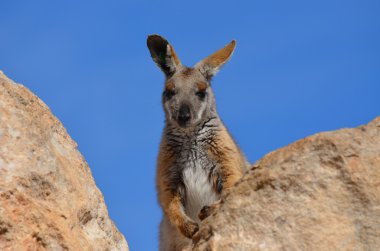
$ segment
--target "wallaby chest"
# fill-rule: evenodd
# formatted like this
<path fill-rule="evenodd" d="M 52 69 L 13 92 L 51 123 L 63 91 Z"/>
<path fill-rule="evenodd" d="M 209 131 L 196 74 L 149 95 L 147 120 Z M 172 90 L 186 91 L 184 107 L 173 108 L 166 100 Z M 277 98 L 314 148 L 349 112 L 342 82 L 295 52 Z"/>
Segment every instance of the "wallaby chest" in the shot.
<path fill-rule="evenodd" d="M 211 174 L 217 166 L 213 161 L 204 156 L 204 153 L 195 154 L 195 158 L 190 161 L 184 163 L 182 170 L 182 176 L 183 182 L 185 189 L 185 209 L 189 216 L 195 220 L 199 219 L 198 218 L 198 214 L 204 206 L 209 205 L 213 203 L 219 199 L 219 194 L 216 193 L 212 183 Z M 198 154 L 198 158 L 196 157 Z"/>
<path fill-rule="evenodd" d="M 208 153 L 210 139 L 206 133 L 188 138 L 184 137 L 182 139 L 181 146 L 178 150 L 174 168 L 176 173 L 179 173 L 181 182 L 176 185 L 183 186 L 184 207 L 187 214 L 194 220 L 198 220 L 198 215 L 200 211 L 204 206 L 212 204 L 220 198 L 220 194 L 216 192 L 213 186 L 213 179 L 211 178 L 213 173 L 217 172 L 219 167 L 215 160 L 211 159 Z"/>

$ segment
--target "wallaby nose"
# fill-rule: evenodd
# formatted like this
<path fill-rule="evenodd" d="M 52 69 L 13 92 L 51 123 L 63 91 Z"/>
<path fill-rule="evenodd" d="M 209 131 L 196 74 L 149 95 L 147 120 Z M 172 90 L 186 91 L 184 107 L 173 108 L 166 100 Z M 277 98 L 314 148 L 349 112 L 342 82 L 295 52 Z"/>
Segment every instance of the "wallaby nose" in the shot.
<path fill-rule="evenodd" d="M 182 104 L 179 110 L 178 119 L 178 121 L 182 127 L 184 125 L 190 120 L 191 115 L 190 112 L 190 107 L 188 105 L 184 104 L 183 106 Z"/>

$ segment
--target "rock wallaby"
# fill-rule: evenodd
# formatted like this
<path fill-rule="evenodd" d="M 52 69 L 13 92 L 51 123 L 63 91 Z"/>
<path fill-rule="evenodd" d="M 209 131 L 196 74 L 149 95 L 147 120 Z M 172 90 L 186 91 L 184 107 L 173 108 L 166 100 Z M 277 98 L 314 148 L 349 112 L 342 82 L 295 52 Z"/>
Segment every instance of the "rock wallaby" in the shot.
<path fill-rule="evenodd" d="M 191 244 L 191 239 L 199 229 L 198 224 L 212 211 L 210 205 L 216 205 L 220 199 L 222 191 L 231 187 L 242 177 L 249 164 L 241 151 L 223 124 L 217 113 L 214 95 L 210 83 L 211 79 L 228 60 L 234 51 L 235 44 L 234 40 L 223 48 L 198 63 L 192 68 L 182 65 L 171 44 L 165 39 L 158 35 L 149 35 L 147 41 L 147 45 L 154 61 L 164 73 L 166 78 L 162 98 L 163 107 L 165 111 L 166 121 L 159 152 L 156 178 L 159 202 L 163 210 L 164 215 L 160 227 L 160 251 L 182 250 Z"/>

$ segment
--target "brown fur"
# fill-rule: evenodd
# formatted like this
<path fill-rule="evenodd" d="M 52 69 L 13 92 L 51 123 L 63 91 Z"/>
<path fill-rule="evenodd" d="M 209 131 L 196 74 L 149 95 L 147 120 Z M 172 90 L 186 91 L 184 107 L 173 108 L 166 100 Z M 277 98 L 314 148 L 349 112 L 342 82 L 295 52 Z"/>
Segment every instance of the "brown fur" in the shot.
<path fill-rule="evenodd" d="M 198 230 L 198 225 L 185 214 L 181 198 L 177 193 L 173 192 L 169 182 L 166 178 L 168 175 L 169 169 L 173 162 L 174 158 L 174 152 L 170 151 L 167 146 L 165 140 L 161 144 L 158 160 L 157 173 L 157 186 L 159 201 L 161 205 L 171 224 L 177 227 L 182 234 L 190 239 L 194 233 Z"/>
<path fill-rule="evenodd" d="M 212 144 L 209 150 L 210 157 L 216 160 L 220 164 L 222 172 L 223 182 L 223 188 L 225 189 L 229 188 L 235 184 L 242 176 L 245 170 L 247 164 L 245 158 L 240 150 L 230 135 L 225 127 L 217 134 L 217 135 L 215 144 Z"/>
<path fill-rule="evenodd" d="M 192 72 L 193 74 L 194 69 L 192 68 L 185 68 L 181 73 L 184 77 L 188 77 L 191 76 Z"/>
<path fill-rule="evenodd" d="M 181 63 L 178 56 L 175 51 L 172 45 L 168 44 L 169 45 L 172 57 L 176 65 L 181 65 Z"/>
<path fill-rule="evenodd" d="M 199 91 L 203 91 L 207 89 L 208 85 L 207 83 L 203 82 L 198 82 L 197 85 L 197 87 Z"/>
<path fill-rule="evenodd" d="M 203 63 L 209 65 L 209 66 L 214 68 L 218 68 L 226 62 L 233 52 L 236 44 L 236 42 L 234 39 L 232 42 L 223 48 L 214 53 L 206 58 L 202 61 Z"/>
<path fill-rule="evenodd" d="M 165 85 L 165 89 L 170 91 L 174 90 L 175 86 L 173 82 L 171 81 L 167 81 Z"/>

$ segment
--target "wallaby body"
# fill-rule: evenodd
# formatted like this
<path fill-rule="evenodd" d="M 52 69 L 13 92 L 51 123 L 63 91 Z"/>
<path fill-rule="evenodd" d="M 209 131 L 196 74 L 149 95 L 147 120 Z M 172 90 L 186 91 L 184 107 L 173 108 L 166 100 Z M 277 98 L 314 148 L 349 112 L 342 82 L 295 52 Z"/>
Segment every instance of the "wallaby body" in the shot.
<path fill-rule="evenodd" d="M 242 176 L 248 166 L 248 162 L 218 116 L 216 109 L 214 96 L 210 84 L 211 78 L 228 59 L 231 55 L 235 46 L 234 41 L 202 61 L 193 68 L 182 66 L 172 46 L 163 37 L 156 35 L 148 36 L 148 46 L 153 59 L 166 75 L 165 89 L 163 95 L 163 105 L 166 117 L 166 121 L 159 152 L 157 170 L 157 186 L 159 201 L 164 213 L 160 228 L 160 251 L 182 250 L 191 244 L 191 237 L 197 232 L 199 221 L 208 215 L 207 206 L 217 203 L 221 196 L 222 191 L 234 185 Z"/>

